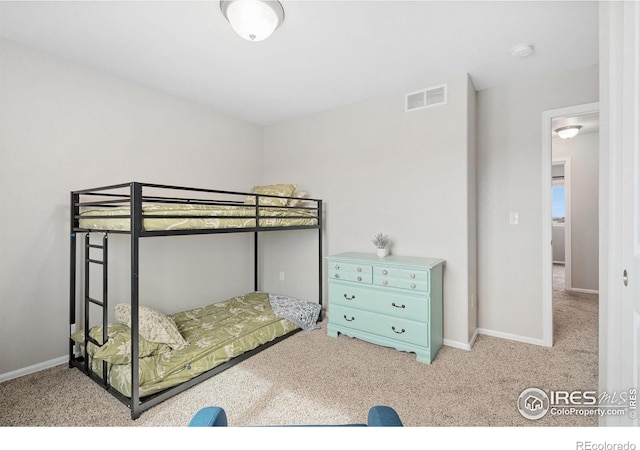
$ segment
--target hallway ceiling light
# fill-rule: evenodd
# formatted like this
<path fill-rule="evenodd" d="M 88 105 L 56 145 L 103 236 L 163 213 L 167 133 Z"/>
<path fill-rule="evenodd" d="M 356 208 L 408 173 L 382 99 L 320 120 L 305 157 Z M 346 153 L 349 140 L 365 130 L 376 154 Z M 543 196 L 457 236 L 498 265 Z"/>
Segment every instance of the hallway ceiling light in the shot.
<path fill-rule="evenodd" d="M 284 19 L 284 10 L 282 6 L 278 1 L 260 0 L 220 0 L 220 8 L 224 17 L 228 20 L 235 32 L 245 39 L 251 41 L 261 41 L 269 37 L 282 23 Z"/>
<path fill-rule="evenodd" d="M 577 125 L 569 125 L 571 126 L 567 126 L 559 128 L 555 130 L 559 137 L 563 139 L 570 139 L 576 136 L 579 132 L 582 127 L 583 126 Z"/>

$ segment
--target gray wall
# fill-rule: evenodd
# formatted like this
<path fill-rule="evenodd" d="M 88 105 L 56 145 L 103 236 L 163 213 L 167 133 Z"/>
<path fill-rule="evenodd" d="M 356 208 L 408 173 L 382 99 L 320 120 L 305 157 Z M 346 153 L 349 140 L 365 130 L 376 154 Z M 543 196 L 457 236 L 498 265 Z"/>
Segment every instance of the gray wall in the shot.
<path fill-rule="evenodd" d="M 484 330 L 537 342 L 543 338 L 542 317 L 543 282 L 542 277 L 542 115 L 543 111 L 599 101 L 598 66 L 593 66 L 536 79 L 523 83 L 479 91 L 477 96 L 478 194 L 478 227 L 479 327 Z M 520 225 L 509 225 L 509 212 L 520 212 Z"/>
<path fill-rule="evenodd" d="M 446 260 L 444 287 L 444 337 L 453 345 L 466 345 L 475 330 L 475 306 L 471 309 L 471 296 L 475 296 L 475 231 L 475 150 L 473 132 L 475 109 L 475 91 L 466 74 L 448 79 L 448 104 L 407 113 L 404 109 L 404 94 L 436 84 L 409 87 L 403 91 L 265 128 L 264 137 L 264 181 L 269 182 L 296 182 L 312 195 L 326 200 L 326 255 L 349 251 L 375 252 L 370 239 L 378 232 L 388 233 L 393 241 L 391 253 L 401 255 L 438 257 Z M 288 278 L 284 282 L 274 281 L 269 289 L 312 296 L 317 285 L 314 279 Z M 271 270 L 289 272 L 302 265 L 313 264 L 313 256 L 288 252 L 289 259 L 281 258 L 281 266 Z M 270 247 L 275 252 L 289 244 L 289 237 L 268 236 Z"/>
<path fill-rule="evenodd" d="M 599 201 L 598 197 L 599 149 L 599 134 L 594 133 L 589 134 L 578 134 L 575 138 L 568 140 L 554 138 L 552 143 L 553 157 L 558 158 L 569 157 L 571 169 L 571 288 L 598 291 L 599 281 Z"/>
<path fill-rule="evenodd" d="M 2 214 L 0 240 L 0 340 L 4 343 L 0 358 L 0 375 L 66 355 L 68 335 L 69 195 L 70 190 L 134 181 L 241 190 L 249 190 L 261 177 L 262 129 L 126 81 L 31 50 L 0 39 L 0 200 Z M 253 288 L 249 277 L 251 246 L 248 236 L 192 237 L 142 241 L 141 279 L 142 301 L 165 312 L 173 312 Z M 116 301 L 122 293 L 128 301 L 128 241 L 113 236 L 110 260 L 122 263 L 111 265 L 116 274 L 111 280 L 112 301 Z"/>

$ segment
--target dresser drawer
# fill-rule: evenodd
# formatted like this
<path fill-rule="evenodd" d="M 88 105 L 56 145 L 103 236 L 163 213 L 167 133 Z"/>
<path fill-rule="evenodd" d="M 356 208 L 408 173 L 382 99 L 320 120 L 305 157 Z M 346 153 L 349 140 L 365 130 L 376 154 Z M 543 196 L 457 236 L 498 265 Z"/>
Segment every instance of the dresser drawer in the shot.
<path fill-rule="evenodd" d="M 351 308 L 331 303 L 329 313 L 329 321 L 335 325 L 369 333 L 399 341 L 422 346 L 429 346 L 429 339 L 428 326 L 426 323 L 380 314 L 374 312 Z"/>
<path fill-rule="evenodd" d="M 332 279 L 356 282 L 366 284 L 372 284 L 372 265 L 342 262 L 334 262 L 329 264 L 329 278 Z"/>
<path fill-rule="evenodd" d="M 429 274 L 427 271 L 419 270 L 413 270 L 395 267 L 377 266 L 373 268 L 373 284 L 378 286 L 393 287 L 404 289 L 426 292 L 430 291 Z"/>
<path fill-rule="evenodd" d="M 382 290 L 365 286 L 355 285 L 352 283 L 329 280 L 329 303 L 332 305 L 336 304 L 347 307 L 351 307 L 413 320 L 427 322 L 429 319 L 428 314 L 429 298 L 423 293 L 418 296 L 407 293 L 396 292 L 392 289 L 388 289 Z"/>

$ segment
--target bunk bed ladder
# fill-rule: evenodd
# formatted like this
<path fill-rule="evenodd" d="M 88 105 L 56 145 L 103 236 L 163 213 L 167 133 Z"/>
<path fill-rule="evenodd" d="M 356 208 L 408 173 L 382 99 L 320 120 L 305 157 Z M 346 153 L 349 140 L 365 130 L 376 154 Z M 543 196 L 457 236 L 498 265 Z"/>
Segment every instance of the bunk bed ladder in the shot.
<path fill-rule="evenodd" d="M 108 339 L 108 233 L 105 233 L 102 240 L 102 244 L 96 244 L 91 242 L 91 234 L 86 232 L 85 239 L 85 250 L 84 257 L 85 269 L 84 273 L 85 277 L 84 290 L 84 330 L 90 330 L 90 308 L 92 304 L 102 308 L 102 342 L 106 343 Z M 98 265 L 102 266 L 102 299 L 100 300 L 91 297 L 90 284 L 90 270 L 93 265 Z M 85 332 L 85 341 L 84 345 L 85 353 L 84 363 L 86 372 L 90 372 L 88 353 L 87 355 L 88 341 L 98 346 L 102 345 Z M 102 377 L 105 388 L 109 387 L 107 365 L 106 361 L 103 361 L 102 368 Z M 92 258 L 92 248 L 96 252 L 101 253 L 101 259 Z"/>

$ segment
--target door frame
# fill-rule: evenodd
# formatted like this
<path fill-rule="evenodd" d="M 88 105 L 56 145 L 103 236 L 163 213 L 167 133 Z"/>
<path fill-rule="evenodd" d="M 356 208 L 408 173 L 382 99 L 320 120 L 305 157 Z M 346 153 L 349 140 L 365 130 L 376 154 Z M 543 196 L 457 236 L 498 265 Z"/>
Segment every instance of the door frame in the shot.
<path fill-rule="evenodd" d="M 542 296 L 543 346 L 553 347 L 553 316 L 552 273 L 552 212 L 551 195 L 552 177 L 551 173 L 552 163 L 552 122 L 556 119 L 600 112 L 599 102 L 590 103 L 545 111 L 542 114 L 542 243 L 542 259 L 543 263 L 542 272 Z"/>

